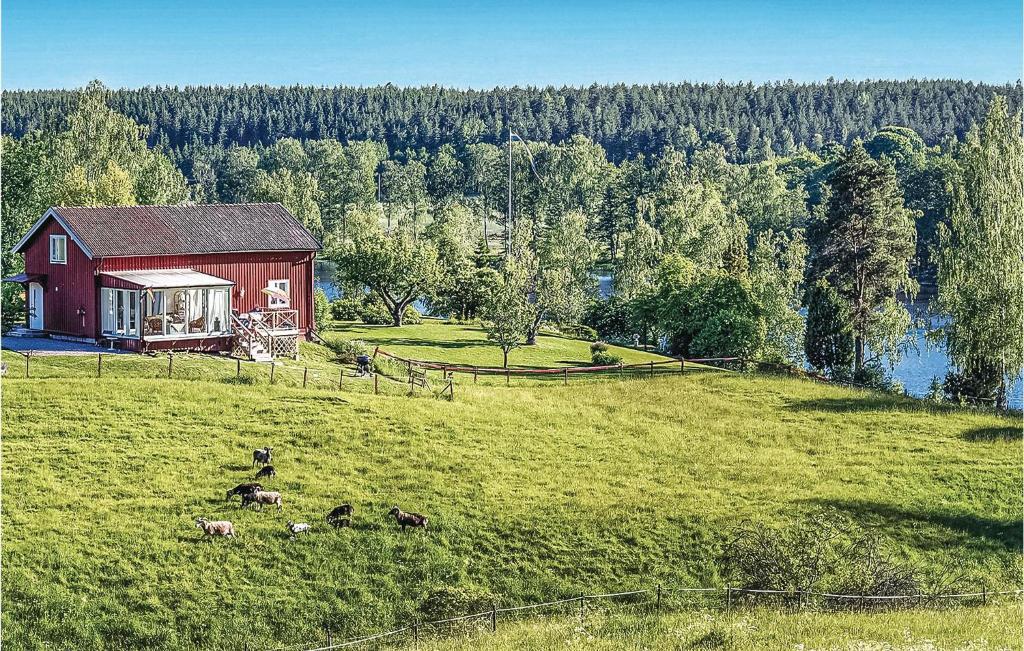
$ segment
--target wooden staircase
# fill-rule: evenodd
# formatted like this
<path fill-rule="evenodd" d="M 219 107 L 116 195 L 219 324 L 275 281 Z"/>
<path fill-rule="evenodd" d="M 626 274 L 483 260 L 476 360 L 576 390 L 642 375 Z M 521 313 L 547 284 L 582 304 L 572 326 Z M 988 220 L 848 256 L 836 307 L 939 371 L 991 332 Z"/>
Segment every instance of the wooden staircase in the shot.
<path fill-rule="evenodd" d="M 274 358 L 284 356 L 297 357 L 299 331 L 298 326 L 298 312 L 294 310 L 274 310 L 240 315 L 232 315 L 231 320 L 234 333 L 232 352 L 234 356 L 260 362 L 272 362 Z"/>
<path fill-rule="evenodd" d="M 234 333 L 232 354 L 237 357 L 246 358 L 252 361 L 261 362 L 273 362 L 272 347 L 272 339 L 270 333 L 257 322 L 244 321 L 233 314 L 231 318 Z"/>

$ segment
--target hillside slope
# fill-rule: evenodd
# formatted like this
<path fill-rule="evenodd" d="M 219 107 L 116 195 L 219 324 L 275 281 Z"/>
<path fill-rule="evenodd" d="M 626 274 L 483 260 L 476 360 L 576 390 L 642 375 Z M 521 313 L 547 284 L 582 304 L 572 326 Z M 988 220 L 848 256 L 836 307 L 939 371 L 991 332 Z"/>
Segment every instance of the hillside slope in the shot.
<path fill-rule="evenodd" d="M 686 585 L 719 583 L 717 559 L 730 529 L 748 517 L 768 524 L 827 506 L 882 529 L 908 558 L 932 567 L 963 556 L 972 574 L 992 586 L 1017 583 L 1021 542 L 1019 422 L 995 416 L 925 408 L 921 403 L 787 379 L 708 372 L 679 377 L 561 386 L 511 387 L 461 386 L 456 402 L 214 382 L 149 379 L 7 379 L 3 380 L 3 626 L 5 641 L 17 648 L 63 647 L 256 648 L 320 638 L 324 625 L 344 636 L 378 630 L 419 615 L 455 586 L 470 595 L 512 604 L 646 584 Z M 225 490 L 251 476 L 251 449 L 273 445 L 278 477 L 266 483 L 284 494 L 284 511 L 244 512 L 223 501 Z M 430 515 L 432 531 L 400 534 L 385 514 L 393 504 Z M 193 524 L 196 517 L 231 518 L 240 536 L 207 543 Z M 345 500 L 356 506 L 356 527 L 336 532 L 323 525 L 323 513 Z M 285 520 L 312 522 L 313 534 L 289 542 Z"/>

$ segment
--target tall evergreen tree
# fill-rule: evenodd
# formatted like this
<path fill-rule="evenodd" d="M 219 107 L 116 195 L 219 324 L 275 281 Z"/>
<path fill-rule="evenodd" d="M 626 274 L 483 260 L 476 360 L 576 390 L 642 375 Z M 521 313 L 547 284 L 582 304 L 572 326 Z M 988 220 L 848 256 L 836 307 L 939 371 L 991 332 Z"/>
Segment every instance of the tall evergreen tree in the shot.
<path fill-rule="evenodd" d="M 906 208 L 891 163 L 874 161 L 859 142 L 841 157 L 828 183 L 830 192 L 824 216 L 811 222 L 809 237 L 813 248 L 812 271 L 814 278 L 825 278 L 849 304 L 855 340 L 855 370 L 860 371 L 865 366 L 865 344 L 869 337 L 876 339 L 900 338 L 904 333 L 878 332 L 888 324 L 899 322 L 890 315 L 881 315 L 882 310 L 906 309 L 891 300 L 900 295 L 914 297 L 918 286 L 909 274 L 915 247 L 914 213 Z"/>

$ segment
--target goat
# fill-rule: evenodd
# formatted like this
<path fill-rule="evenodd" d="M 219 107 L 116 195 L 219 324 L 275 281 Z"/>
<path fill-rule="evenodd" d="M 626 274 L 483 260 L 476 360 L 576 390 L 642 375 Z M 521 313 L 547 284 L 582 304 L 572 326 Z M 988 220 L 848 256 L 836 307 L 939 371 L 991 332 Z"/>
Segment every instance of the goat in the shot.
<path fill-rule="evenodd" d="M 414 513 L 409 513 L 402 511 L 397 505 L 390 510 L 389 515 L 394 516 L 398 524 L 401 525 L 403 533 L 407 527 L 421 527 L 426 528 L 428 523 L 428 517 Z"/>
<path fill-rule="evenodd" d="M 257 504 L 260 510 L 267 504 L 276 504 L 279 511 L 282 510 L 282 498 L 280 492 L 264 491 L 259 491 L 242 495 L 241 507 L 245 508 L 252 504 Z"/>
<path fill-rule="evenodd" d="M 334 508 L 325 518 L 327 522 L 332 524 L 335 526 L 348 526 L 344 524 L 340 524 L 339 520 L 348 520 L 353 515 L 354 511 L 353 507 L 349 504 L 346 503 Z"/>
<path fill-rule="evenodd" d="M 252 454 L 253 461 L 252 465 L 253 469 L 257 464 L 266 465 L 270 463 L 272 459 L 272 447 L 265 447 L 261 449 L 254 450 Z"/>
<path fill-rule="evenodd" d="M 243 495 L 245 494 L 263 490 L 262 484 L 257 483 L 242 483 L 231 489 L 226 492 L 226 500 L 236 495 Z"/>
<path fill-rule="evenodd" d="M 255 478 L 274 477 L 276 476 L 276 469 L 271 465 L 265 465 L 256 473 Z"/>
<path fill-rule="evenodd" d="M 235 531 L 233 525 L 230 521 L 209 521 L 203 517 L 196 520 L 196 528 L 202 529 L 207 536 L 216 536 L 235 537 Z"/>
<path fill-rule="evenodd" d="M 287 521 L 287 527 L 291 534 L 291 539 L 294 540 L 297 534 L 301 533 L 305 533 L 308 535 L 310 529 L 310 525 L 306 523 L 294 523 L 291 521 Z"/>

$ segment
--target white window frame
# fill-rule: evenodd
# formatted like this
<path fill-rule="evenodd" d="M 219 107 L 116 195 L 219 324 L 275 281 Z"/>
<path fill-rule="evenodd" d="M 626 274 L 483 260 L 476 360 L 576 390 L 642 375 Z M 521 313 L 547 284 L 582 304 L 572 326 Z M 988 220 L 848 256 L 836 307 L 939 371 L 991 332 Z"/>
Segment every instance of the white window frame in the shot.
<path fill-rule="evenodd" d="M 67 235 L 49 235 L 49 262 L 52 264 L 67 264 Z M 55 244 L 59 242 L 61 243 L 61 251 L 62 256 L 58 258 L 55 254 L 57 252 Z"/>
<path fill-rule="evenodd" d="M 161 334 L 145 334 L 146 341 L 185 339 L 201 339 L 230 336 L 232 332 L 231 323 L 231 285 L 206 287 L 183 287 L 151 289 L 155 293 L 162 293 L 163 311 L 160 315 L 146 315 L 146 319 L 156 316 L 161 318 Z M 204 309 L 201 316 L 205 319 L 204 329 L 200 332 L 190 332 L 191 317 L 195 315 L 190 306 L 193 292 L 203 292 Z M 174 297 L 176 292 L 184 292 L 184 322 L 173 326 L 171 319 L 174 313 Z M 212 297 L 215 292 L 223 292 L 224 300 L 224 310 L 219 314 L 214 311 Z M 213 322 L 216 316 L 221 319 L 221 330 L 213 330 Z M 171 332 L 172 328 L 179 331 Z"/>
<path fill-rule="evenodd" d="M 140 292 L 135 290 L 101 287 L 101 331 L 104 336 L 114 338 L 138 339 L 140 335 L 141 317 Z M 123 315 L 118 312 L 118 300 L 123 311 Z"/>
<path fill-rule="evenodd" d="M 268 294 L 268 300 L 267 304 L 269 309 L 286 308 L 290 308 L 290 279 L 272 279 L 267 281 L 267 287 L 270 288 L 278 287 L 288 294 L 289 298 L 287 300 L 283 300 Z"/>

